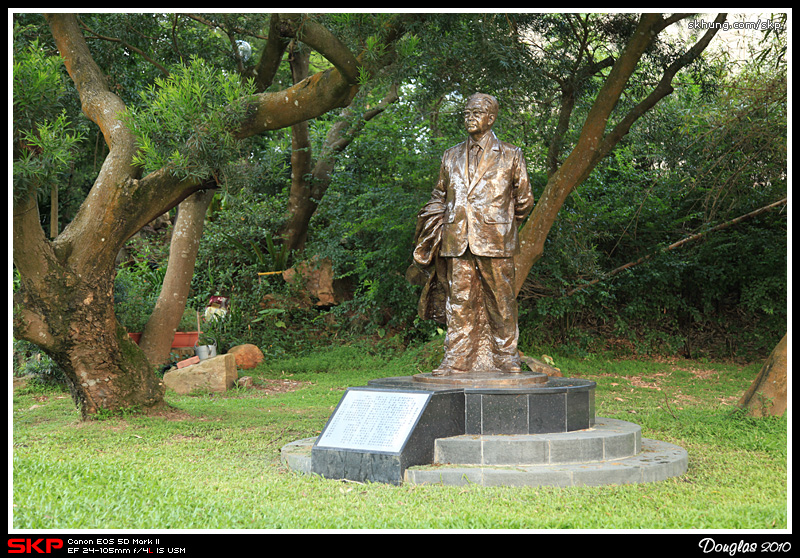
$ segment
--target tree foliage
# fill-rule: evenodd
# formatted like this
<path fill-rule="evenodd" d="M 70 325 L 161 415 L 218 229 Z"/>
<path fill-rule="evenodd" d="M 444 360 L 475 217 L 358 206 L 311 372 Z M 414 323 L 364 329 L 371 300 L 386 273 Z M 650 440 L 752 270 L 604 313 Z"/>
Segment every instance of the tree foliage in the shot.
<path fill-rule="evenodd" d="M 124 122 L 135 132 L 138 152 L 132 161 L 148 173 L 165 168 L 182 180 L 201 180 L 225 171 L 231 164 L 235 164 L 247 150 L 247 145 L 234 136 L 234 132 L 241 126 L 247 115 L 249 103 L 248 98 L 256 91 L 251 81 L 242 81 L 239 76 L 226 74 L 205 63 L 200 58 L 192 57 L 187 63 L 172 68 L 167 77 L 159 78 L 140 92 L 140 108 L 130 106 Z"/>
<path fill-rule="evenodd" d="M 84 137 L 72 122 L 65 107 L 68 90 L 60 59 L 44 51 L 37 39 L 26 40 L 26 29 L 15 25 L 14 31 L 13 86 L 13 104 L 14 122 L 12 140 L 13 162 L 13 199 L 18 201 L 28 194 L 31 189 L 44 193 L 65 174 L 76 157 L 75 150 Z"/>
<path fill-rule="evenodd" d="M 787 258 L 785 203 L 729 227 L 724 224 L 785 200 L 787 189 L 786 114 L 786 75 L 780 68 L 770 68 L 756 61 L 736 72 L 726 72 L 725 59 L 708 67 L 700 80 L 684 78 L 674 95 L 657 106 L 642 126 L 636 127 L 567 202 L 549 239 L 546 257 L 532 274 L 523 292 L 530 313 L 527 317 L 532 337 L 544 331 L 551 342 L 566 343 L 581 351 L 605 346 L 606 341 L 616 339 L 635 351 L 680 352 L 687 355 L 750 356 L 767 354 L 786 329 Z M 689 237 L 695 239 L 673 250 L 663 249 Z M 626 266 L 625 270 L 607 277 L 608 272 Z"/>

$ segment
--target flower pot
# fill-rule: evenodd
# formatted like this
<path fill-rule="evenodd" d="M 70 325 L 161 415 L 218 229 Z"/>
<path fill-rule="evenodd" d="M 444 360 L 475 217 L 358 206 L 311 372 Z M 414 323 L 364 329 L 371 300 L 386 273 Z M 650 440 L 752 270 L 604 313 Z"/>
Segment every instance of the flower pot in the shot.
<path fill-rule="evenodd" d="M 171 346 L 173 348 L 194 347 L 199 339 L 200 331 L 195 331 L 193 332 L 176 332 Z"/>
<path fill-rule="evenodd" d="M 172 341 L 171 348 L 177 348 L 194 347 L 199 339 L 200 331 L 195 331 L 193 332 L 176 332 Z M 139 332 L 133 333 L 129 332 L 128 335 L 135 343 L 139 344 L 142 334 Z"/>

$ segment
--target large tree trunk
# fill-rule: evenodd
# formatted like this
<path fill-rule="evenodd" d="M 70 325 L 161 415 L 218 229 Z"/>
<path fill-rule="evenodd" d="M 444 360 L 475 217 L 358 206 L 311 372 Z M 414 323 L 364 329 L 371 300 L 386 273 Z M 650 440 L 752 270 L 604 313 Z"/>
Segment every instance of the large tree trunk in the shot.
<path fill-rule="evenodd" d="M 167 271 L 153 312 L 145 327 L 139 345 L 152 365 L 161 365 L 168 359 L 174 334 L 185 310 L 207 211 L 216 190 L 205 190 L 194 194 L 179 204 L 176 222 L 172 233 Z"/>
<path fill-rule="evenodd" d="M 746 415 L 753 417 L 778 416 L 785 414 L 787 406 L 788 350 L 788 335 L 785 335 L 774 349 L 762 367 L 756 378 L 739 402 L 739 407 L 744 410 Z"/>
<path fill-rule="evenodd" d="M 116 320 L 113 304 L 113 271 L 104 273 L 86 266 L 76 268 L 65 262 L 52 244 L 46 240 L 38 218 L 35 196 L 30 197 L 27 204 L 14 207 L 14 264 L 20 270 L 21 286 L 15 295 L 14 336 L 37 344 L 58 363 L 67 376 L 73 397 L 84 418 L 105 410 L 114 411 L 131 408 L 151 409 L 162 404 L 164 389 L 141 350 L 129 339 L 125 330 Z"/>

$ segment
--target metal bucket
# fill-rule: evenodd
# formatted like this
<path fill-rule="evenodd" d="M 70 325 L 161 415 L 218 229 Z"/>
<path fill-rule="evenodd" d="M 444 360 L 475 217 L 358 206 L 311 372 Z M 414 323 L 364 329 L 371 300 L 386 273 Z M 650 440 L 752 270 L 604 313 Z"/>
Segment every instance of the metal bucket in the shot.
<path fill-rule="evenodd" d="M 212 338 L 214 344 L 208 345 L 194 345 L 195 353 L 201 361 L 209 358 L 217 356 L 217 345 L 216 340 Z"/>

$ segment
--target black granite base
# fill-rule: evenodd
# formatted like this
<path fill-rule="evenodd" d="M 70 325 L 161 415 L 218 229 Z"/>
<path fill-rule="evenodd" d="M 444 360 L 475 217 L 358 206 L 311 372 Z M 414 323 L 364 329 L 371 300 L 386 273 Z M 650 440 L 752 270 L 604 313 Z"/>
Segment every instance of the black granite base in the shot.
<path fill-rule="evenodd" d="M 433 463 L 435 440 L 463 434 L 464 398 L 460 390 L 410 390 L 368 387 L 364 388 L 350 388 L 332 415 L 312 449 L 311 471 L 326 478 L 401 484 L 407 467 Z M 383 395 L 382 404 L 396 409 L 370 409 L 364 413 L 360 424 L 336 422 L 339 413 L 354 411 L 341 408 L 349 393 L 359 394 L 368 400 L 371 395 Z M 426 398 L 421 407 L 412 413 L 403 410 L 397 403 L 408 393 L 424 394 Z M 381 439 L 380 431 L 389 432 L 394 430 L 400 438 L 395 437 L 389 442 Z M 399 429 L 396 424 L 391 424 L 391 420 L 411 421 Z"/>
<path fill-rule="evenodd" d="M 594 424 L 595 412 L 594 382 L 570 380 L 554 379 L 544 386 L 531 389 L 497 390 L 465 389 L 465 434 L 531 434 L 567 432 L 589 428 Z"/>
<path fill-rule="evenodd" d="M 523 435 L 569 432 L 591 428 L 595 422 L 595 383 L 587 380 L 564 378 L 550 378 L 546 381 L 520 387 L 482 387 L 478 384 L 464 385 L 449 385 L 445 382 L 420 382 L 409 376 L 378 379 L 368 382 L 368 386 L 348 389 L 312 448 L 311 471 L 327 478 L 401 484 L 408 467 L 433 464 L 435 440 L 460 435 Z M 415 401 L 410 407 L 405 404 L 410 398 Z"/>
<path fill-rule="evenodd" d="M 464 434 L 531 434 L 568 432 L 590 428 L 595 421 L 595 382 L 581 379 L 552 377 L 545 382 L 522 387 L 481 387 L 477 384 L 456 387 L 464 394 Z M 368 386 L 386 389 L 406 389 L 445 390 L 454 389 L 444 384 L 433 385 L 415 381 L 413 377 L 394 377 L 369 381 Z"/>

